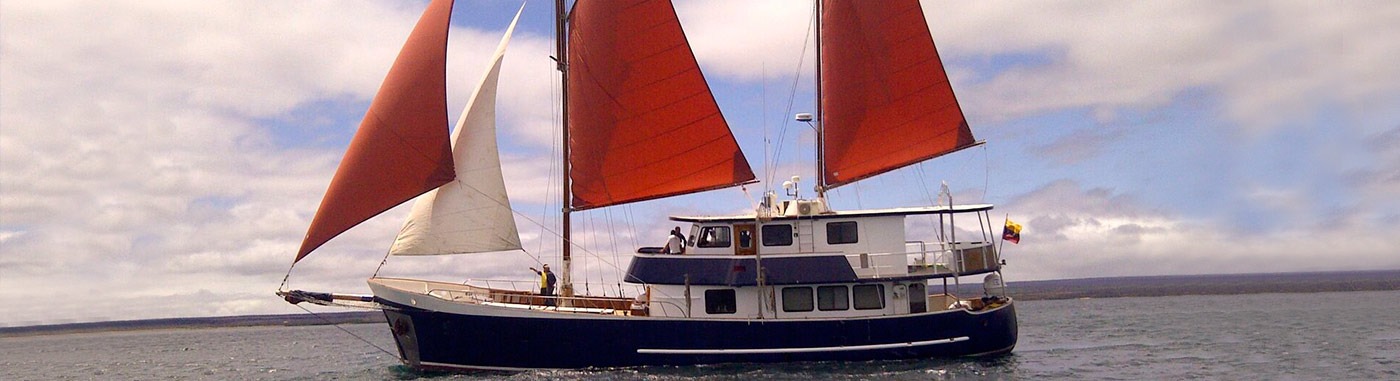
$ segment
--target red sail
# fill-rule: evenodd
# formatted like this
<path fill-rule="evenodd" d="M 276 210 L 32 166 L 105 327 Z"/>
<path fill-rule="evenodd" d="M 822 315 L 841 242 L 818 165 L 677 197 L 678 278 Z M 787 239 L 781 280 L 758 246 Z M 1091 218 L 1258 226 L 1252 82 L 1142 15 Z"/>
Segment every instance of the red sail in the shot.
<path fill-rule="evenodd" d="M 451 181 L 455 176 L 448 132 L 445 78 L 446 44 L 452 5 L 452 0 L 433 0 L 416 25 L 378 92 L 341 162 L 306 235 L 294 263 L 335 236 L 368 219 L 414 197 Z"/>
<path fill-rule="evenodd" d="M 824 134 L 824 182 L 828 189 L 972 146 L 975 141 L 954 95 L 917 0 L 860 1 L 856 0 L 823 0 L 821 20 L 822 82 L 821 117 Z"/>
<path fill-rule="evenodd" d="M 718 107 L 692 53 L 670 1 L 661 0 L 626 1 L 579 1 L 570 17 L 568 64 L 568 93 L 572 208 L 580 210 L 731 186 L 748 182 L 755 178 Z"/>

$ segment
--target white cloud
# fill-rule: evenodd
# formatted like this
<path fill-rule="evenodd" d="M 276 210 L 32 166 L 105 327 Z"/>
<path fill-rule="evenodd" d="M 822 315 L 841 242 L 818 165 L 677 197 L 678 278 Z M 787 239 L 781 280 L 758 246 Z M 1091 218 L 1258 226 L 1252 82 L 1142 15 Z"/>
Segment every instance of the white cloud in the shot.
<path fill-rule="evenodd" d="M 0 4 L 0 204 L 0 324 L 298 311 L 272 297 L 342 152 L 295 140 L 304 135 L 348 136 L 363 109 L 343 109 L 343 103 L 367 103 L 421 11 L 421 2 L 328 1 L 235 3 L 111 1 L 107 2 L 44 1 Z M 1049 54 L 1048 64 L 1013 67 L 977 86 L 962 86 L 976 76 L 954 72 L 967 108 L 1016 117 L 1067 107 L 1157 107 L 1186 89 L 1205 87 L 1223 93 L 1231 117 L 1252 123 L 1311 111 L 1329 102 L 1373 111 L 1394 103 L 1397 78 L 1388 74 L 1395 53 L 1394 6 L 1384 2 L 1250 4 L 1110 3 L 961 4 L 925 6 L 944 57 L 989 57 L 1004 54 Z M 1396 246 L 1385 237 L 1361 234 L 1393 207 L 1342 218 L 1333 225 L 1292 226 L 1245 237 L 1216 221 L 1190 221 L 1105 189 L 1082 189 L 1075 183 L 1056 183 L 1006 204 L 1026 215 L 1025 243 L 1010 254 L 1016 278 L 1309 269 L 1297 264 L 1327 263 L 1319 270 L 1398 264 L 1374 253 Z M 555 262 L 554 235 L 530 221 L 552 226 L 556 193 L 549 152 L 557 138 L 551 38 L 518 30 L 506 59 L 499 101 L 507 177 L 528 251 Z M 678 3 L 678 11 L 710 81 L 741 81 L 790 76 L 799 58 L 810 4 L 796 1 Z M 607 282 L 635 245 L 651 246 L 670 225 L 656 206 L 678 213 L 725 213 L 746 207 L 737 191 L 728 191 L 575 214 L 580 257 L 602 257 L 579 265 L 582 279 Z M 292 280 L 294 288 L 361 291 L 402 220 L 403 206 L 350 230 L 298 265 Z M 458 276 L 529 280 L 527 255 L 394 260 L 385 272 L 445 279 Z M 449 54 L 450 106 L 464 102 L 502 31 L 455 28 Z M 1355 184 L 1373 199 L 1393 196 L 1399 183 L 1393 163 L 1357 171 Z M 887 178 L 840 189 L 872 203 L 885 202 Z M 298 113 L 317 103 L 334 104 L 305 123 L 334 126 L 324 131 L 300 123 Z M 782 164 L 775 179 L 801 172 L 811 185 L 810 167 Z M 1261 200 L 1287 201 L 1291 195 L 1260 188 Z M 35 302 L 34 293 L 62 291 L 63 298 Z M 1379 158 L 1396 158 L 1392 145 L 1375 148 Z M 1393 124 L 1377 136 L 1394 141 Z"/>
<path fill-rule="evenodd" d="M 927 16 L 945 57 L 986 57 L 1023 53 L 1047 55 L 1048 63 L 1012 67 L 985 84 L 957 84 L 976 114 L 1011 117 L 1071 107 L 1104 108 L 1161 106 L 1188 90 L 1203 89 L 1221 94 L 1226 114 L 1247 129 L 1260 129 L 1310 116 L 1330 105 L 1348 105 L 1359 109 L 1377 102 L 1393 104 L 1400 95 L 1400 79 L 1389 71 L 1400 63 L 1400 41 L 1390 37 L 1400 34 L 1400 5 L 1383 1 L 1328 2 L 1290 1 L 1260 3 L 1204 2 L 1200 1 L 1104 2 L 1063 1 L 1029 4 L 977 3 L 924 1 Z"/>
<path fill-rule="evenodd" d="M 311 102 L 338 99 L 369 100 L 422 9 L 419 3 L 276 2 L 223 4 L 179 2 L 54 2 L 4 3 L 0 50 L 0 164 L 0 227 L 6 234 L 0 245 L 0 301 L 9 306 L 0 324 L 44 319 L 16 306 L 40 290 L 62 288 L 85 296 L 53 302 L 73 306 L 52 308 L 52 319 L 131 318 L 247 311 L 242 295 L 269 296 L 287 265 L 339 155 L 338 149 L 287 148 L 277 137 L 299 127 L 267 123 Z M 343 250 L 353 242 L 376 248 L 399 222 L 385 220 L 366 223 L 380 230 L 356 229 L 329 247 Z M 454 31 L 453 50 L 490 51 L 499 39 L 499 32 Z M 202 306 L 192 298 L 189 304 L 163 303 L 151 295 L 178 295 L 194 289 L 208 290 L 207 305 L 226 304 L 218 310 Z M 345 276 L 308 265 L 306 283 L 336 283 Z M 365 262 L 357 271 L 370 272 L 378 260 L 371 254 L 340 263 Z M 99 316 L 81 309 L 127 303 L 132 307 L 108 309 Z M 470 59 L 455 61 L 453 67 L 485 66 Z M 350 287 L 364 287 L 358 279 Z"/>
<path fill-rule="evenodd" d="M 1223 112 L 1247 130 L 1265 129 L 1338 106 L 1358 112 L 1383 108 L 1400 98 L 1400 79 L 1389 69 L 1400 65 L 1400 27 L 1400 5 L 1385 1 L 1320 2 L 1303 0 L 1250 3 L 1195 1 L 1114 2 L 1052 1 L 1024 4 L 925 0 L 922 4 L 934 37 L 950 69 L 965 109 L 979 119 L 1016 118 L 1064 108 L 1087 108 L 1106 118 L 1116 110 L 1161 107 L 1190 91 L 1203 90 L 1223 98 Z M 790 78 L 802 51 L 812 10 L 808 1 L 709 1 L 679 3 L 676 8 L 706 74 L 750 81 L 762 78 Z M 972 75 L 987 70 L 996 76 Z M 803 65 L 810 70 L 810 57 Z"/>
<path fill-rule="evenodd" d="M 1007 203 L 1012 219 L 1024 225 L 1021 245 L 1006 245 L 1002 256 L 1009 261 L 1008 276 L 1021 279 L 1039 279 L 1147 275 L 1353 270 L 1400 267 L 1400 259 L 1393 256 L 1393 248 L 1400 244 L 1400 238 L 1374 233 L 1374 219 L 1380 211 L 1362 211 L 1336 221 L 1313 221 L 1290 224 L 1282 228 L 1263 232 L 1251 232 L 1230 226 L 1226 221 L 1211 219 L 1187 219 L 1172 213 L 1143 207 L 1141 201 L 1103 188 L 1086 189 L 1071 181 L 1059 181 L 1015 198 Z"/>
<path fill-rule="evenodd" d="M 725 76 L 750 80 L 790 77 L 804 51 L 803 42 L 810 44 L 807 34 L 812 15 L 811 3 L 800 1 L 768 0 L 749 1 L 737 0 L 717 1 L 689 1 L 676 3 L 676 11 L 698 60 L 708 76 Z M 811 49 L 805 49 L 807 58 L 803 69 L 809 72 L 805 76 L 811 78 Z"/>
<path fill-rule="evenodd" d="M 1394 196 L 1400 194 L 1400 125 L 1396 125 L 1386 132 L 1367 137 L 1369 142 L 1369 147 L 1365 147 L 1376 153 L 1373 161 L 1375 168 L 1353 171 L 1350 175 L 1350 185 L 1359 189 L 1366 195 L 1368 200 L 1376 200 L 1378 204 L 1389 203 L 1395 213 L 1400 213 L 1400 201 Z M 1393 215 L 1394 222 L 1400 222 L 1400 215 Z M 1377 205 L 1363 205 L 1367 207 L 1377 207 Z"/>

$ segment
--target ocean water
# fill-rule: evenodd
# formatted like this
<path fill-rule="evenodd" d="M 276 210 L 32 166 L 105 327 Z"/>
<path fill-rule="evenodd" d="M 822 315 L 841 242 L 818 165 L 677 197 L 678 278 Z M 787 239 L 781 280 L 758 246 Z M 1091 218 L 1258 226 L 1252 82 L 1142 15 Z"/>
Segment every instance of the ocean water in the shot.
<path fill-rule="evenodd" d="M 135 379 L 244 380 L 337 380 L 484 379 L 521 380 L 586 379 L 609 380 L 749 380 L 754 379 L 809 380 L 1050 379 L 1140 379 L 1323 380 L 1345 379 L 1400 380 L 1400 291 L 1092 299 L 1018 302 L 1021 338 L 1013 354 L 993 358 L 843 363 L 737 364 L 703 366 L 465 374 L 420 374 L 401 366 L 394 356 L 375 347 L 393 350 L 394 344 L 383 324 L 292 327 L 261 327 L 115 332 L 0 338 L 0 380 L 112 380 Z"/>

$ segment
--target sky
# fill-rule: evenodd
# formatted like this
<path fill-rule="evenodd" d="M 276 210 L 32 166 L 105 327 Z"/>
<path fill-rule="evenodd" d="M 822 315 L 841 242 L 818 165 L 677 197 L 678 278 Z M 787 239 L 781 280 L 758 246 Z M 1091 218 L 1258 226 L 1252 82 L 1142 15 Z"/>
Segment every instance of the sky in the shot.
<path fill-rule="evenodd" d="M 836 210 L 929 205 L 941 182 L 947 182 L 957 203 L 996 203 L 991 219 L 1009 218 L 1024 225 L 1022 242 L 1003 248 L 1007 281 L 1120 276 L 1400 269 L 1400 34 L 1400 4 L 1392 1 L 1171 1 L 923 1 L 924 14 L 974 135 L 988 144 L 835 189 L 828 197 Z M 394 57 L 427 2 L 419 0 L 255 1 L 54 1 L 0 2 L 0 326 L 153 318 L 303 312 L 273 295 L 286 277 L 288 288 L 363 294 L 409 208 L 403 205 L 350 230 L 291 268 L 291 261 L 341 156 Z M 575 213 L 575 237 L 582 245 L 574 277 L 592 292 L 619 293 L 617 275 L 636 246 L 659 246 L 675 214 L 731 214 L 752 210 L 754 200 L 795 174 L 810 196 L 812 131 L 792 114 L 813 111 L 809 26 L 811 2 L 798 0 L 676 1 L 678 15 L 717 101 L 762 184 Z M 379 274 L 446 280 L 484 279 L 528 285 L 537 262 L 558 264 L 558 85 L 553 69 L 553 1 L 528 2 L 505 59 L 498 102 L 499 144 L 525 252 L 389 259 Z M 456 3 L 449 45 L 449 119 L 456 120 L 520 2 L 465 0 Z M 910 240 L 928 232 L 928 221 L 910 218 Z"/>

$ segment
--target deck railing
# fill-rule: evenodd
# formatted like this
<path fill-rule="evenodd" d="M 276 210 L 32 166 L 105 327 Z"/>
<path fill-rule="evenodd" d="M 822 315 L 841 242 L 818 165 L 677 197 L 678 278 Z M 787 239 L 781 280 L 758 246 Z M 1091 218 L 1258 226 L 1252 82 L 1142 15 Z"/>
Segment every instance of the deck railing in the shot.
<path fill-rule="evenodd" d="M 521 285 L 534 286 L 536 282 L 516 280 L 470 280 L 463 283 L 425 282 L 423 293 L 444 300 L 477 304 L 496 304 L 517 306 L 523 308 L 535 308 L 561 312 L 600 314 L 611 314 L 623 311 L 630 314 L 634 309 L 635 297 L 627 296 L 614 297 L 541 295 L 534 291 L 519 290 Z M 467 283 L 474 283 L 484 285 L 480 286 Z"/>
<path fill-rule="evenodd" d="M 999 270 L 1000 260 L 992 243 L 986 242 L 962 242 L 929 244 L 921 241 L 908 241 L 905 247 L 913 249 L 902 252 L 845 254 L 859 278 L 876 278 L 910 276 L 958 276 L 979 274 Z"/>

